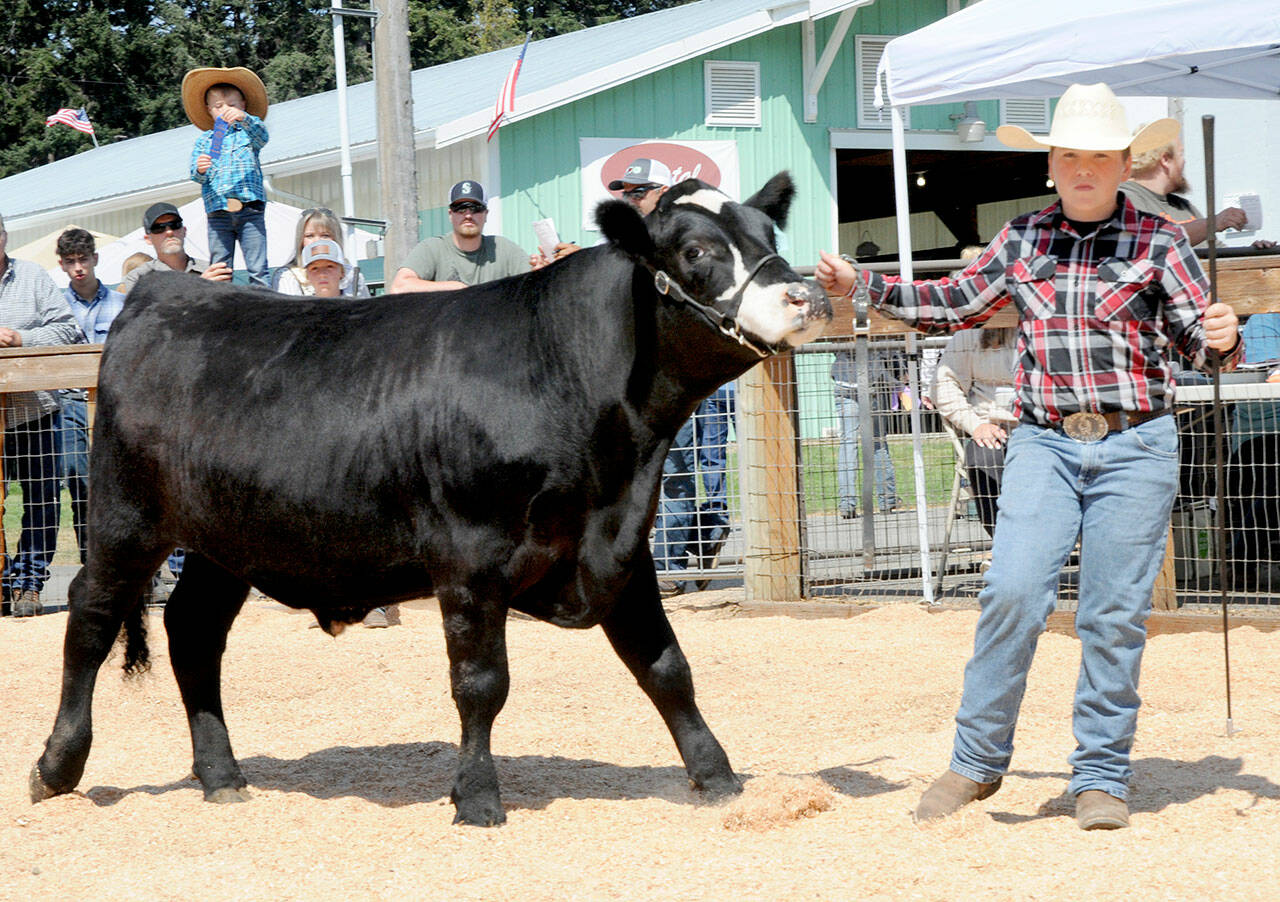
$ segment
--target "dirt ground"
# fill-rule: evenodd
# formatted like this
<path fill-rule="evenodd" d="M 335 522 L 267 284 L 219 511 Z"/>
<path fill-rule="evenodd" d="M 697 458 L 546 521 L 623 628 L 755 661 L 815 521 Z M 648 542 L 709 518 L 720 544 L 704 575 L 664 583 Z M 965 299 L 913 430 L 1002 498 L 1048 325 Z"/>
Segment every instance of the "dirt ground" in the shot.
<path fill-rule="evenodd" d="M 1065 791 L 1078 642 L 1056 631 L 1042 639 L 1024 705 L 1012 771 L 998 795 L 939 825 L 915 826 L 909 815 L 927 781 L 943 770 L 976 613 L 898 604 L 866 610 L 828 605 L 826 617 L 755 616 L 737 605 L 741 589 L 684 596 L 673 606 L 672 621 L 692 665 L 701 708 L 747 785 L 743 796 L 722 805 L 701 804 L 689 788 L 668 732 L 598 631 L 571 632 L 521 618 L 507 623 L 513 686 L 493 739 L 509 823 L 496 829 L 454 828 L 449 797 L 459 727 L 450 695 L 439 613 L 430 601 L 406 605 L 401 628 L 351 629 L 335 640 L 308 626 L 311 618 L 263 600 L 250 601 L 233 630 L 224 666 L 224 698 L 232 740 L 255 797 L 245 805 L 207 805 L 189 773 L 190 741 L 157 616 L 152 616 L 153 673 L 139 682 L 123 682 L 117 654 L 102 671 L 95 701 L 95 743 L 79 791 L 31 806 L 25 784 L 56 713 L 65 614 L 1 622 L 3 731 L 0 735 L 0 897 L 6 900 L 267 899 L 343 900 L 368 898 L 559 899 L 1272 899 L 1280 886 L 1280 634 L 1246 626 L 1230 630 L 1235 736 L 1226 736 L 1222 635 L 1206 631 L 1154 635 L 1146 651 L 1130 830 L 1086 833 L 1076 828 Z"/>

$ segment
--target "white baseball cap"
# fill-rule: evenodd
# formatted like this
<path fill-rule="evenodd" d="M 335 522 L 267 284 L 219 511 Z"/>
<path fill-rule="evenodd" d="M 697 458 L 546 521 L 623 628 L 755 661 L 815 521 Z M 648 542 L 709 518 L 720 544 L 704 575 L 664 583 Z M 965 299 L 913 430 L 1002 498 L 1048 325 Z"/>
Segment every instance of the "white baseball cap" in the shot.
<path fill-rule="evenodd" d="M 311 263 L 324 260 L 334 262 L 344 267 L 346 263 L 341 247 L 332 241 L 322 239 L 311 243 L 303 247 L 300 259 L 300 264 L 303 269 L 307 268 Z"/>

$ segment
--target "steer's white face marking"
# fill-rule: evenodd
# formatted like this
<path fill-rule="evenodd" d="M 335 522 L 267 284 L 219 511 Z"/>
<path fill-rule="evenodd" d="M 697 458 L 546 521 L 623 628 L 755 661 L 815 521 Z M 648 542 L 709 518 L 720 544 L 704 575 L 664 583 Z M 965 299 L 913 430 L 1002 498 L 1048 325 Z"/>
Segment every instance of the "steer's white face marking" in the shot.
<path fill-rule="evenodd" d="M 760 276 L 758 275 L 745 289 L 736 319 L 741 328 L 769 344 L 785 343 L 793 347 L 799 346 L 819 336 L 825 327 L 825 323 L 812 320 L 806 321 L 808 306 L 798 307 L 790 303 L 787 296 L 789 283 L 760 284 Z M 733 283 L 717 300 L 728 301 L 750 275 L 738 248 L 733 247 L 734 270 Z"/>
<path fill-rule="evenodd" d="M 721 192 L 710 189 L 699 189 L 676 200 L 675 204 L 689 204 L 702 207 L 715 214 L 720 213 L 725 203 L 729 202 L 729 197 Z"/>

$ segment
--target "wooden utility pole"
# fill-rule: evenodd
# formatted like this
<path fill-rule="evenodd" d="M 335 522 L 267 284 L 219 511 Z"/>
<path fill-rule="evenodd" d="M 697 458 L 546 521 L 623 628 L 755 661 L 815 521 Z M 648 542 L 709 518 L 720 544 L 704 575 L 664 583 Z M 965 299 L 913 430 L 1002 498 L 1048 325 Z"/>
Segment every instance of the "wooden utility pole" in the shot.
<path fill-rule="evenodd" d="M 380 13 L 374 32 L 374 49 L 379 173 L 381 190 L 381 203 L 387 227 L 384 243 L 384 273 L 388 284 L 403 261 L 418 241 L 418 208 L 407 12 L 407 0 L 373 0 L 373 7 Z"/>

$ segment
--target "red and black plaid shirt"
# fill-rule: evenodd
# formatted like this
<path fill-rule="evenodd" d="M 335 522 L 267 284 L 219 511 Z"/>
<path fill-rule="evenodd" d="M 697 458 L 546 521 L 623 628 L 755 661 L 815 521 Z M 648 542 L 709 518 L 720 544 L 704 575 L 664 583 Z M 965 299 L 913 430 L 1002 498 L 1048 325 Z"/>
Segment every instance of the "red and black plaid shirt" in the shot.
<path fill-rule="evenodd" d="M 1170 344 L 1200 368 L 1205 367 L 1205 344 L 1202 315 L 1209 302 L 1209 285 L 1182 229 L 1154 215 L 1141 213 L 1121 194 L 1114 214 L 1086 236 L 1079 235 L 1056 203 L 1041 212 L 1016 217 L 958 277 L 904 284 L 901 278 L 867 275 L 872 305 L 926 332 L 947 332 L 979 325 L 1011 301 L 1020 313 L 1016 391 L 1022 420 L 1050 426 L 1075 411 L 1153 411 L 1173 403 Z M 1234 365 L 1238 347 L 1226 363 Z"/>

